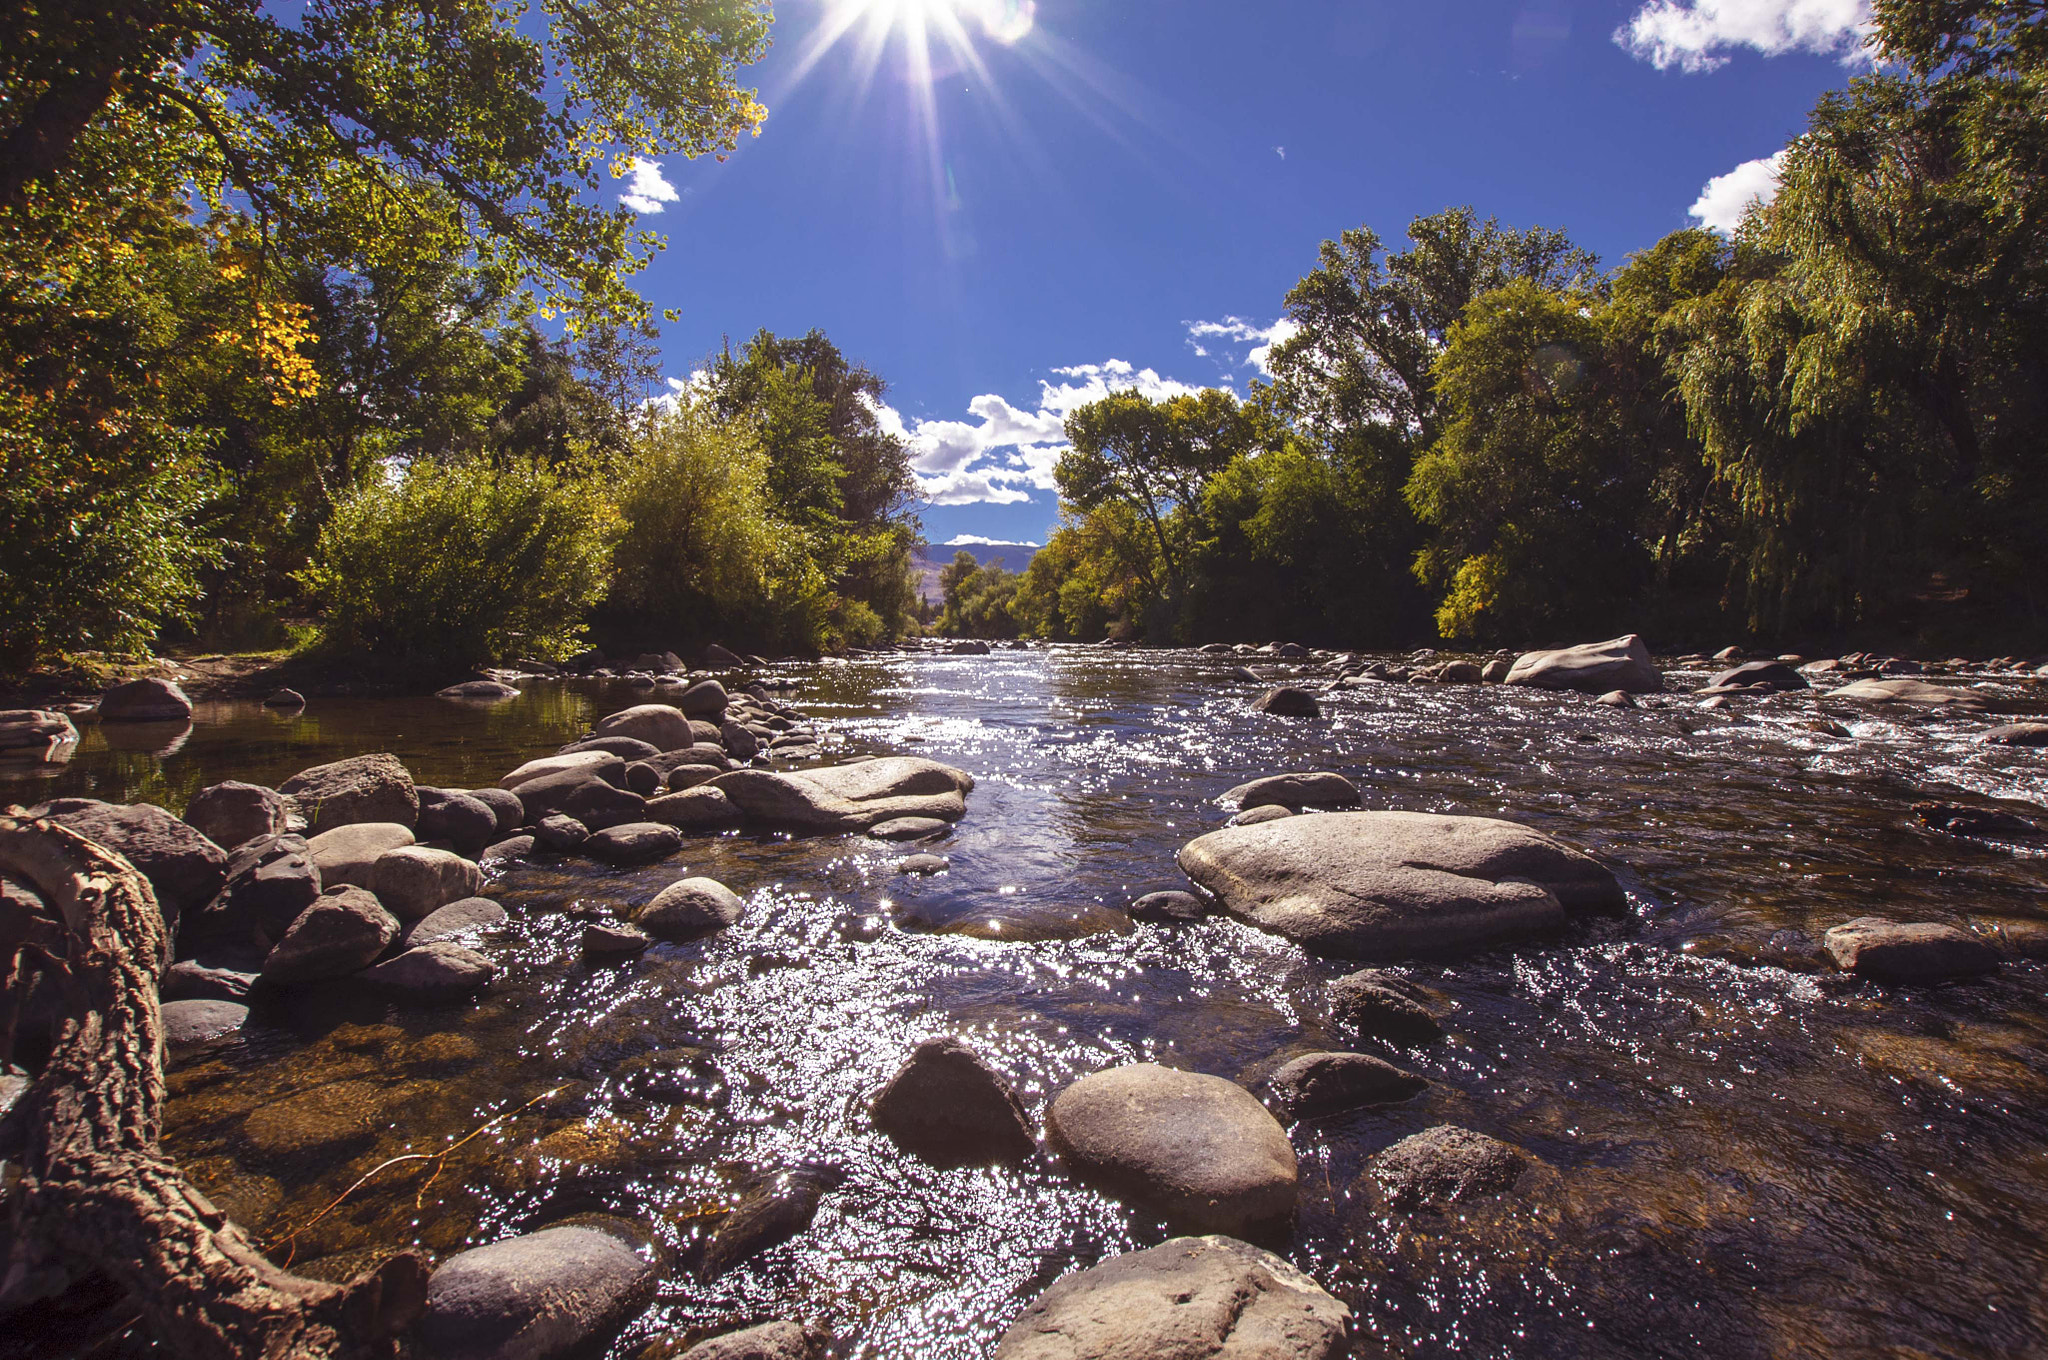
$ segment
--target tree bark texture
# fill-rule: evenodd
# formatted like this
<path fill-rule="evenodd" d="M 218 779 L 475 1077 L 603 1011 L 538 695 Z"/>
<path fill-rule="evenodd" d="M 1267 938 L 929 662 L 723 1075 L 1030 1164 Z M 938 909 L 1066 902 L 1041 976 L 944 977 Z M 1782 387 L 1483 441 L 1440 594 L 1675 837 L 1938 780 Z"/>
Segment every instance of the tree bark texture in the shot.
<path fill-rule="evenodd" d="M 61 920 L 61 958 L 50 959 L 65 984 L 66 1004 L 54 1051 L 25 1099 L 26 1147 L 12 1210 L 13 1251 L 0 1268 L 0 1317 L 47 1297 L 75 1276 L 101 1272 L 126 1289 L 150 1331 L 177 1354 L 200 1360 L 289 1360 L 380 1355 L 423 1306 L 427 1267 L 419 1255 L 401 1254 L 345 1286 L 296 1277 L 265 1259 L 253 1240 L 206 1199 L 158 1149 L 165 1095 L 157 981 L 170 956 L 163 920 L 149 884 L 126 861 L 56 823 L 0 814 L 0 871 L 34 888 Z"/>

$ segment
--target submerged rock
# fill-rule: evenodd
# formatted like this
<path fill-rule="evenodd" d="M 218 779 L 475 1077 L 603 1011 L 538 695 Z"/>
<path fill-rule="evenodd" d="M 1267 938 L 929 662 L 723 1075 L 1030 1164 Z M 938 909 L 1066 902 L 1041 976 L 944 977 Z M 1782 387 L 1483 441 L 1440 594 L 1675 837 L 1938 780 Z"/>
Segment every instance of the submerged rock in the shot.
<path fill-rule="evenodd" d="M 1631 634 L 1606 642 L 1580 645 L 1556 650 L 1525 653 L 1512 664 L 1504 684 L 1555 690 L 1573 690 L 1596 695 L 1616 690 L 1632 693 L 1651 693 L 1663 690 L 1663 679 L 1638 635 Z"/>
<path fill-rule="evenodd" d="M 1317 1052 L 1297 1057 L 1276 1070 L 1267 1081 L 1275 1110 L 1289 1120 L 1316 1119 L 1370 1106 L 1408 1100 L 1428 1087 L 1427 1081 L 1370 1055 L 1344 1052 Z"/>
<path fill-rule="evenodd" d="M 1440 1209 L 1486 1195 L 1503 1194 L 1517 1183 L 1528 1161 L 1526 1154 L 1511 1145 L 1457 1126 L 1441 1125 L 1402 1139 L 1376 1156 L 1369 1172 L 1391 1206 L 1408 1213 L 1422 1208 Z"/>
<path fill-rule="evenodd" d="M 438 1360 L 552 1360 L 581 1351 L 615 1332 L 651 1304 L 659 1284 L 656 1264 L 644 1254 L 632 1231 L 611 1231 L 581 1223 L 550 1228 L 461 1252 L 441 1264 L 428 1283 L 426 1312 L 413 1331 Z"/>
<path fill-rule="evenodd" d="M 1962 836 L 2032 835 L 2040 830 L 2034 823 L 2024 818 L 1997 810 L 1928 802 L 1915 805 L 1913 811 L 1918 821 L 1932 829 Z"/>
<path fill-rule="evenodd" d="M 818 1352 L 802 1327 L 789 1321 L 774 1321 L 705 1340 L 685 1350 L 660 1342 L 643 1354 L 640 1360 L 813 1360 Z"/>
<path fill-rule="evenodd" d="M 1332 1018 L 1344 1027 L 1407 1047 L 1435 1041 L 1443 1036 L 1442 1026 L 1432 1014 L 1388 976 L 1376 970 L 1365 970 L 1339 979 L 1329 987 Z"/>
<path fill-rule="evenodd" d="M 1823 946 L 1842 970 L 1889 983 L 1916 984 L 1937 983 L 1975 977 L 1995 970 L 2000 962 L 1998 951 L 1981 937 L 1955 927 L 1937 923 L 1899 923 L 1866 916 L 1828 929 Z"/>
<path fill-rule="evenodd" d="M 1276 716 L 1290 717 L 1317 718 L 1322 716 L 1321 707 L 1315 696 L 1302 688 L 1282 686 L 1270 689 L 1251 702 L 1253 710 Z"/>
<path fill-rule="evenodd" d="M 1290 818 L 1262 825 L 1228 828 L 1198 838 L 1180 851 L 1179 863 L 1190 879 L 1232 914 L 1326 956 L 1392 960 L 1419 954 L 1478 948 L 1562 926 L 1568 910 L 1614 909 L 1627 899 L 1611 873 L 1591 858 L 1537 831 L 1497 819 L 1397 812 L 1349 812 Z"/>
<path fill-rule="evenodd" d="M 1173 890 L 1166 890 L 1143 895 L 1129 904 L 1125 911 L 1133 920 L 1160 923 L 1189 923 L 1205 919 L 1209 911 L 1199 898 L 1190 893 Z"/>
<path fill-rule="evenodd" d="M 1280 1360 L 1334 1360 L 1345 1354 L 1349 1310 L 1284 1259 L 1230 1237 L 1177 1238 L 1063 1277 L 1031 1304 L 998 1342 L 991 1360 Z"/>
<path fill-rule="evenodd" d="M 279 792 L 290 797 L 305 815 L 309 831 L 316 835 L 340 826 L 367 823 L 391 823 L 410 829 L 417 825 L 419 806 L 414 783 L 408 771 L 392 754 L 377 753 L 319 765 L 299 772 L 279 786 Z"/>
<path fill-rule="evenodd" d="M 714 1279 L 749 1259 L 800 1234 L 810 1226 L 825 1194 L 840 1185 L 844 1173 L 831 1166 L 802 1166 L 764 1179 L 728 1213 L 708 1242 L 698 1270 L 701 1279 Z"/>
<path fill-rule="evenodd" d="M 1284 1221 L 1295 1209 L 1298 1170 L 1295 1155 L 1280 1124 L 1250 1092 L 1227 1079 L 1144 1063 L 1094 1073 L 1065 1088 L 1052 1103 L 1046 1117 L 1047 1144 L 1086 1182 L 1158 1213 L 1175 1224 L 1202 1230 L 1242 1233 Z"/>
<path fill-rule="evenodd" d="M 870 1105 L 874 1124 L 903 1147 L 939 1166 L 985 1165 L 1021 1159 L 1036 1149 L 1030 1119 L 1016 1091 L 984 1060 L 959 1038 L 947 1036 L 924 1040 Z"/>
<path fill-rule="evenodd" d="M 946 857 L 933 854 L 915 854 L 897 861 L 896 869 L 897 873 L 921 876 L 928 876 L 947 872 L 950 868 L 950 862 Z"/>
<path fill-rule="evenodd" d="M 1329 772 L 1306 772 L 1265 777 L 1233 788 L 1220 801 L 1234 804 L 1245 811 L 1267 806 L 1278 806 L 1292 810 L 1308 807 L 1330 808 L 1357 807 L 1362 801 L 1358 787 L 1343 776 Z"/>
<path fill-rule="evenodd" d="M 741 770 L 725 773 L 703 787 L 720 789 L 750 820 L 820 832 L 861 831 L 885 821 L 912 816 L 955 822 L 965 815 L 964 795 L 975 787 L 971 775 L 934 761 L 911 757 L 891 757 L 805 771 L 773 773 L 761 770 Z"/>
<path fill-rule="evenodd" d="M 1985 705 L 1981 697 L 1973 693 L 1934 685 L 1911 679 L 1865 679 L 1827 692 L 1825 698 L 1899 704 L 1924 707 L 1981 710 Z"/>

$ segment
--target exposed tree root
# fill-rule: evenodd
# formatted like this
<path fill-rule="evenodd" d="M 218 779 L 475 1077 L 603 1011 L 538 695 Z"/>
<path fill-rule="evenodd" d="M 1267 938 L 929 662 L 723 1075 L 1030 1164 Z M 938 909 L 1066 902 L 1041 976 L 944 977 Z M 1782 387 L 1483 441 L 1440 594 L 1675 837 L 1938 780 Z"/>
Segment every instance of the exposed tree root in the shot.
<path fill-rule="evenodd" d="M 33 887 L 62 921 L 17 930 L 8 967 L 26 949 L 65 984 L 65 1010 L 53 1053 L 24 1102 L 26 1145 L 11 1221 L 12 1250 L 0 1265 L 0 1317 L 52 1296 L 81 1274 L 102 1273 L 127 1290 L 149 1331 L 178 1354 L 200 1360 L 277 1360 L 380 1355 L 423 1306 L 427 1267 L 416 1253 L 395 1256 L 345 1286 L 304 1279 L 277 1267 L 158 1150 L 165 1096 L 157 983 L 169 953 L 162 917 L 148 882 L 122 859 L 60 825 L 0 814 L 0 872 Z"/>

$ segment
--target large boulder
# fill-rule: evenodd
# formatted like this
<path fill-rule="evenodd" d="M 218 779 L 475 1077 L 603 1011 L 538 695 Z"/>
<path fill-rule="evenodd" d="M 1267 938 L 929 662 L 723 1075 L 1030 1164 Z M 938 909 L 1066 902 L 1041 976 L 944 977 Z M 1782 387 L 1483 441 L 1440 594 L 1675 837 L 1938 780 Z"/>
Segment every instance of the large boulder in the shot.
<path fill-rule="evenodd" d="M 1572 910 L 1617 909 L 1627 900 L 1612 874 L 1592 858 L 1537 831 L 1497 819 L 1402 812 L 1349 812 L 1300 817 L 1225 829 L 1197 838 L 1179 853 L 1182 870 L 1233 915 L 1296 941 L 1322 956 L 1384 960 L 1478 948 L 1556 928 Z"/>
<path fill-rule="evenodd" d="M 738 922 L 744 913 L 745 901 L 721 883 L 709 878 L 693 877 L 671 884 L 634 915 L 635 924 L 655 936 L 667 940 L 687 940 L 726 928 Z"/>
<path fill-rule="evenodd" d="M 104 692 L 98 707 L 98 714 L 102 722 L 153 721 L 181 721 L 192 717 L 193 703 L 176 683 L 158 678 L 142 678 L 114 685 Z"/>
<path fill-rule="evenodd" d="M 312 837 L 307 843 L 308 853 L 324 886 L 347 883 L 375 890 L 374 870 L 377 861 L 387 852 L 416 843 L 412 830 L 400 824 L 368 822 L 339 827 Z"/>
<path fill-rule="evenodd" d="M 248 842 L 238 848 L 227 864 L 225 881 L 219 894 L 192 922 L 192 932 L 198 936 L 258 938 L 275 942 L 322 893 L 325 881 L 307 840 L 295 835 L 281 835 Z"/>
<path fill-rule="evenodd" d="M 186 805 L 184 821 L 219 846 L 231 850 L 253 840 L 281 835 L 288 830 L 287 810 L 283 796 L 268 787 L 237 781 L 226 781 L 200 790 Z"/>
<path fill-rule="evenodd" d="M 645 1259 L 632 1233 L 581 1223 L 554 1227 L 458 1253 L 442 1263 L 429 1280 L 425 1312 L 413 1332 L 438 1360 L 549 1360 L 577 1353 L 603 1341 L 652 1303 L 660 1276 L 655 1262 Z"/>
<path fill-rule="evenodd" d="M 1285 1130 L 1249 1091 L 1226 1079 L 1145 1063 L 1090 1074 L 1063 1090 L 1050 1106 L 1046 1120 L 1047 1143 L 1081 1179 L 1157 1213 L 1181 1227 L 1238 1234 L 1283 1222 L 1295 1209 L 1298 1167 Z"/>
<path fill-rule="evenodd" d="M 403 921 L 421 920 L 445 904 L 480 894 L 483 884 L 481 871 L 476 863 L 451 852 L 417 845 L 395 847 L 378 858 L 372 869 L 370 886 L 384 906 Z"/>
<path fill-rule="evenodd" d="M 1858 680 L 1848 685 L 1826 692 L 1825 698 L 1935 708 L 1952 708 L 1976 711 L 1986 707 L 1980 695 L 1911 679 L 1873 679 Z"/>
<path fill-rule="evenodd" d="M 651 704 L 638 706 L 607 716 L 596 725 L 595 735 L 628 737 L 649 743 L 659 752 L 690 746 L 694 739 L 689 717 L 681 710 L 671 705 Z"/>
<path fill-rule="evenodd" d="M 798 772 L 773 773 L 757 770 L 730 771 L 702 787 L 720 789 L 750 820 L 814 831 L 862 831 L 878 823 L 906 816 L 922 816 L 957 822 L 965 813 L 964 795 L 975 787 L 973 778 L 964 772 L 929 760 L 911 757 L 893 757 Z"/>
<path fill-rule="evenodd" d="M 1661 692 L 1664 681 L 1639 636 L 1632 634 L 1606 642 L 1580 645 L 1556 650 L 1525 653 L 1514 662 L 1505 679 L 1507 685 L 1557 690 L 1574 690 L 1596 695 L 1618 690 L 1631 693 Z"/>
<path fill-rule="evenodd" d="M 305 769 L 279 785 L 279 792 L 292 798 L 305 816 L 310 833 L 318 834 L 336 827 L 364 823 L 390 823 L 412 828 L 418 820 L 418 798 L 410 773 L 392 754 L 380 753 L 355 757 Z"/>
<path fill-rule="evenodd" d="M 1457 1126 L 1441 1125 L 1404 1138 L 1376 1155 L 1369 1173 L 1390 1205 L 1407 1213 L 1424 1208 L 1440 1210 L 1478 1197 L 1503 1193 L 1514 1186 L 1528 1162 L 1526 1154 L 1511 1145 Z"/>
<path fill-rule="evenodd" d="M 399 923 L 370 892 L 345 884 L 323 894 L 294 921 L 264 960 L 261 976 L 266 984 L 300 983 L 349 976 L 371 965 L 398 936 Z"/>
<path fill-rule="evenodd" d="M 1226 793 L 1220 801 L 1235 804 L 1245 811 L 1264 806 L 1278 806 L 1296 810 L 1306 807 L 1333 808 L 1358 807 L 1362 801 L 1359 790 L 1350 780 L 1332 772 L 1306 772 L 1265 777 L 1237 786 Z"/>
<path fill-rule="evenodd" d="M 1022 1159 L 1036 1148 L 1030 1118 L 1012 1086 L 959 1038 L 944 1036 L 924 1040 L 871 1104 L 873 1123 L 902 1147 L 940 1166 L 988 1165 Z"/>
<path fill-rule="evenodd" d="M 227 855 L 217 844 L 161 807 L 146 803 L 119 805 L 88 799 L 58 799 L 29 810 L 32 815 L 47 817 L 126 859 L 151 883 L 168 927 L 174 935 L 181 916 L 205 906 L 220 890 L 226 877 Z"/>
<path fill-rule="evenodd" d="M 998 1342 L 991 1360 L 1333 1360 L 1345 1354 L 1349 1310 L 1284 1259 L 1230 1237 L 1177 1238 L 1063 1277 L 1031 1304 Z"/>
<path fill-rule="evenodd" d="M 1829 929 L 1823 944 L 1840 969 L 1883 982 L 1899 984 L 1929 984 L 1965 979 L 1994 971 L 2001 963 L 1997 950 L 1983 938 L 1955 927 L 1937 923 L 1896 923 L 1877 918 L 1860 918 Z"/>
<path fill-rule="evenodd" d="M 0 751 L 32 750 L 47 754 L 76 744 L 79 734 L 67 715 L 61 712 L 26 709 L 0 711 Z"/>

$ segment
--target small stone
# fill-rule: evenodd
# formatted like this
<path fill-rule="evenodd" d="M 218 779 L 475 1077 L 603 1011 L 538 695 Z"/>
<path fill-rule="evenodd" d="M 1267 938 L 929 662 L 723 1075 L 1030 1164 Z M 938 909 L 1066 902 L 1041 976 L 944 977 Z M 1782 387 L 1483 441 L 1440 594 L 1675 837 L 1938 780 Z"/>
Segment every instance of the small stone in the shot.
<path fill-rule="evenodd" d="M 924 1040 L 874 1100 L 871 1109 L 875 1125 L 904 1147 L 939 1166 L 986 1165 L 1022 1159 L 1036 1148 L 1029 1117 L 1014 1089 L 963 1041 L 949 1036 Z"/>
<path fill-rule="evenodd" d="M 1237 813 L 1227 823 L 1232 826 L 1250 826 L 1279 820 L 1296 815 L 1293 811 L 1286 807 L 1274 804 L 1267 804 Z"/>
<path fill-rule="evenodd" d="M 952 828 L 951 824 L 937 818 L 903 817 L 882 822 L 869 829 L 868 836 L 874 839 L 889 841 L 917 841 L 931 839 L 949 834 Z"/>
<path fill-rule="evenodd" d="M 705 877 L 693 877 L 670 884 L 635 915 L 635 922 L 643 929 L 664 939 L 685 940 L 728 927 L 741 920 L 745 907 L 744 901 L 723 884 Z"/>
<path fill-rule="evenodd" d="M 1137 921 L 1177 924 L 1195 922 L 1205 919 L 1208 914 L 1205 904 L 1193 894 L 1184 891 L 1168 890 L 1146 894 L 1133 901 L 1126 909 L 1127 914 Z"/>
<path fill-rule="evenodd" d="M 1316 1119 L 1375 1105 L 1394 1103 L 1411 1098 L 1427 1087 L 1427 1081 L 1370 1055 L 1342 1052 L 1319 1052 L 1296 1057 L 1274 1072 L 1268 1082 L 1275 1108 L 1289 1120 Z"/>
<path fill-rule="evenodd" d="M 1936 923 L 1897 923 L 1867 916 L 1834 927 L 1826 932 L 1823 945 L 1842 970 L 1893 984 L 1926 984 L 1965 979 L 1989 973 L 1999 967 L 1999 952 L 1982 938 L 1952 926 Z"/>
<path fill-rule="evenodd" d="M 1637 707 L 1636 701 L 1627 691 L 1615 690 L 1600 695 L 1595 702 L 1603 706 L 1619 708 L 1633 708 Z"/>
<path fill-rule="evenodd" d="M 534 825 L 533 840 L 538 848 L 556 854 L 570 854 L 578 852 L 589 838 L 589 832 L 582 822 L 561 814 L 549 814 L 539 819 Z"/>
<path fill-rule="evenodd" d="M 581 938 L 581 954 L 588 961 L 609 962 L 636 956 L 651 946 L 654 938 L 644 931 L 630 926 L 613 923 L 592 922 L 585 925 Z"/>
<path fill-rule="evenodd" d="M 942 856 L 931 854 L 919 854 L 906 857 L 899 861 L 896 867 L 898 873 L 922 876 L 934 875 L 948 871 L 950 867 L 950 861 Z"/>
<path fill-rule="evenodd" d="M 676 853 L 682 848 L 682 837 L 677 829 L 666 824 L 650 822 L 633 822 L 614 826 L 593 833 L 583 846 L 584 853 L 614 866 L 640 865 L 654 862 Z"/>
<path fill-rule="evenodd" d="M 1443 1125 L 1407 1137 L 1387 1148 L 1374 1159 L 1370 1172 L 1393 1207 L 1408 1213 L 1423 1207 L 1435 1209 L 1512 1189 L 1527 1164 L 1527 1155 L 1513 1146 L 1457 1126 Z"/>
<path fill-rule="evenodd" d="M 247 1006 L 224 1000 L 183 1000 L 167 1002 L 160 1007 L 164 1038 L 167 1045 L 174 1048 L 192 1047 L 223 1038 L 241 1029 L 250 1014 Z"/>

